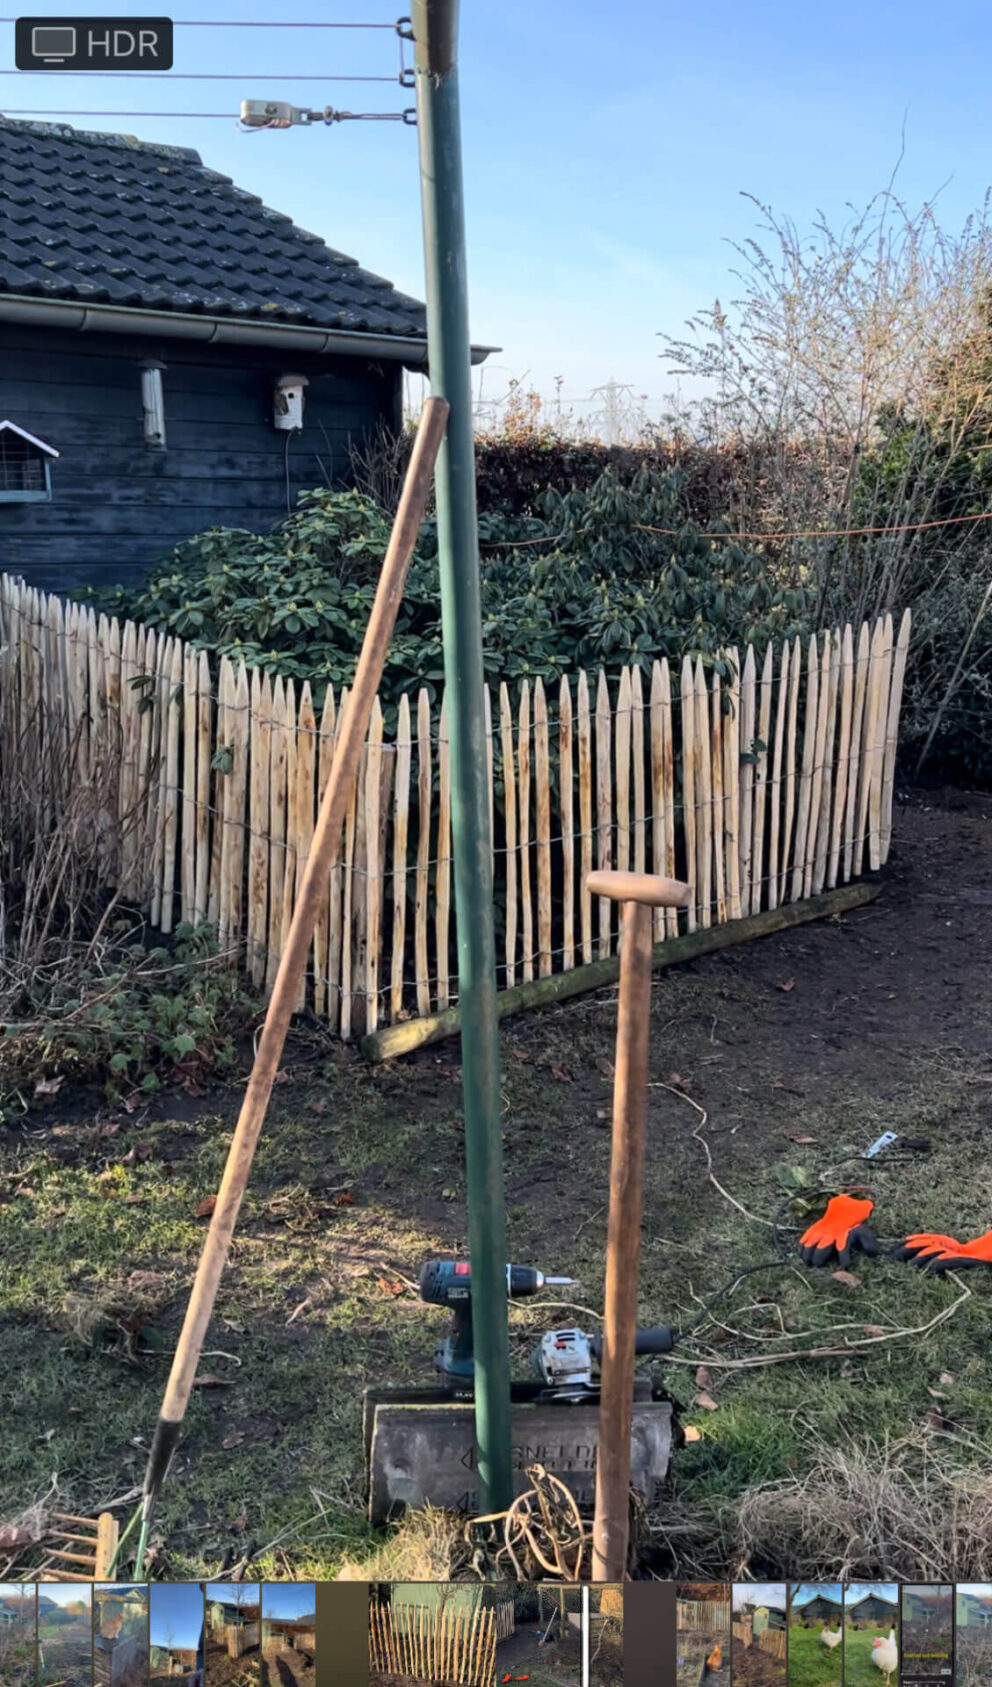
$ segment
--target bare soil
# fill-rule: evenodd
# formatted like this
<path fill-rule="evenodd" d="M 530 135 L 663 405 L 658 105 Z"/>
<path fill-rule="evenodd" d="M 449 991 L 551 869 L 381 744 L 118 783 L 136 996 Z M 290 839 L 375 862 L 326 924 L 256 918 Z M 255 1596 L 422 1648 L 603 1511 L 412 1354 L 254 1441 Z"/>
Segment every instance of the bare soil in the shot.
<path fill-rule="evenodd" d="M 992 796 L 919 791 L 896 805 L 893 852 L 872 905 L 666 971 L 654 981 L 639 1317 L 684 1329 L 742 1267 L 775 1264 L 774 1219 L 797 1171 L 814 1191 L 835 1181 L 838 1158 L 870 1190 L 878 1236 L 887 1243 L 922 1228 L 973 1238 L 992 1225 Z M 181 1479 L 165 1483 L 157 1515 L 174 1579 L 213 1575 L 222 1556 L 282 1537 L 304 1575 L 324 1577 L 374 1545 L 362 1517 L 361 1389 L 370 1384 L 425 1386 L 445 1320 L 408 1289 L 424 1257 L 465 1248 L 464 1125 L 457 1040 L 379 1069 L 301 1025 L 288 1046 L 208 1342 L 214 1385 L 197 1390 L 183 1429 Z M 243 1090 L 235 1084 L 200 1097 L 161 1095 L 133 1116 L 58 1106 L 0 1134 L 0 1244 L 16 1250 L 18 1299 L 0 1303 L 0 1337 L 16 1343 L 24 1362 L 2 1384 L 5 1423 L 36 1425 L 52 1397 L 72 1399 L 72 1426 L 50 1443 L 25 1433 L 0 1488 L 0 1515 L 15 1515 L 45 1488 L 56 1456 L 67 1507 L 77 1512 L 142 1476 L 146 1453 L 133 1442 L 157 1418 L 165 1369 L 157 1350 L 136 1364 L 67 1342 L 61 1304 L 69 1294 L 156 1273 L 164 1285 L 154 1324 L 162 1353 L 172 1350 L 203 1238 L 199 1204 L 214 1192 Z M 987 1356 L 992 1270 L 968 1273 L 969 1301 L 920 1337 L 960 1290 L 887 1259 L 853 1261 L 854 1283 L 804 1269 L 793 1261 L 742 1280 L 660 1370 L 685 1422 L 700 1434 L 673 1457 L 671 1501 L 698 1524 L 701 1506 L 725 1501 L 731 1528 L 754 1485 L 802 1478 L 820 1447 L 925 1444 L 930 1469 L 973 1459 L 992 1436 Z M 504 1160 L 510 1257 L 579 1278 L 578 1307 L 601 1304 L 617 992 L 605 991 L 501 1025 Z M 667 1500 L 648 1560 L 661 1575 L 835 1580 L 839 1566 L 774 1525 L 749 1559 L 736 1538 L 673 1542 Z M 551 1318 L 590 1323 L 583 1311 L 543 1311 L 523 1302 L 510 1321 L 514 1371 L 525 1375 L 535 1339 Z M 881 1329 L 878 1347 L 754 1368 L 790 1340 L 812 1347 Z M 951 1551 L 901 1579 L 985 1579 Z M 886 1130 L 902 1139 L 873 1161 L 851 1161 Z M 792 1246 L 796 1219 L 786 1211 L 780 1235 Z M 862 1576 L 891 1574 L 882 1562 L 864 1564 Z M 127 1163 L 134 1145 L 148 1144 L 151 1157 Z"/>
<path fill-rule="evenodd" d="M 310 1654 L 305 1654 L 291 1647 L 283 1646 L 277 1650 L 266 1652 L 262 1660 L 262 1687 L 315 1687 L 315 1662 Z"/>
<path fill-rule="evenodd" d="M 731 1674 L 736 1687 L 785 1687 L 786 1675 L 786 1659 L 774 1659 L 756 1644 L 746 1648 L 739 1640 L 734 1640 L 732 1645 Z"/>
<path fill-rule="evenodd" d="M 719 1671 L 709 1671 L 706 1677 L 707 1687 L 730 1687 L 730 1665 L 729 1630 L 714 1628 L 710 1630 L 679 1630 L 677 1636 L 677 1687 L 699 1687 L 705 1661 L 712 1653 L 717 1644 L 721 1645 L 722 1666 Z"/>
<path fill-rule="evenodd" d="M 237 1659 L 230 1658 L 226 1646 L 208 1637 L 206 1645 L 204 1675 L 205 1687 L 258 1687 L 261 1679 L 261 1663 L 260 1652 L 257 1646 L 250 1648 Z"/>
<path fill-rule="evenodd" d="M 49 1687 L 49 1684 L 63 1683 L 65 1687 L 93 1687 L 92 1635 L 89 1620 L 84 1624 L 64 1625 L 56 1638 L 41 1638 L 42 1663 L 39 1672 L 39 1687 Z"/>

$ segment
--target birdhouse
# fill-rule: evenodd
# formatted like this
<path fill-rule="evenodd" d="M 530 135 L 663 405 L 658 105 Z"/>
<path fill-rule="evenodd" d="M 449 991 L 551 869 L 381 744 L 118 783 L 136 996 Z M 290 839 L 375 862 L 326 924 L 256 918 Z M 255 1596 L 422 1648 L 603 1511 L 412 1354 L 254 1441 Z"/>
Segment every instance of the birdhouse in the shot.
<path fill-rule="evenodd" d="M 309 383 L 306 375 L 286 374 L 279 377 L 275 385 L 273 397 L 273 421 L 276 429 L 282 431 L 300 431 L 303 426 L 304 400 L 305 390 Z"/>

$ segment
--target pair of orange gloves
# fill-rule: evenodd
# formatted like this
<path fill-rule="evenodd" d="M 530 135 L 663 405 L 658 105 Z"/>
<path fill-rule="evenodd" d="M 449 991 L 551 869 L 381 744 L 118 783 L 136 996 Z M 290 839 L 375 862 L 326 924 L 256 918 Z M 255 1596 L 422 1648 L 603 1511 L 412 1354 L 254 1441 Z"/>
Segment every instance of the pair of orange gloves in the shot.
<path fill-rule="evenodd" d="M 867 1221 L 873 1210 L 873 1201 L 842 1194 L 831 1199 L 822 1217 L 809 1227 L 800 1238 L 799 1251 L 806 1265 L 819 1267 L 835 1262 L 842 1268 L 846 1268 L 854 1251 L 876 1256 L 880 1250 L 877 1240 Z M 971 1241 L 963 1243 L 948 1235 L 933 1233 L 919 1233 L 909 1236 L 892 1251 L 895 1258 L 908 1261 L 936 1273 L 983 1264 L 992 1266 L 992 1234 L 991 1230 Z"/>

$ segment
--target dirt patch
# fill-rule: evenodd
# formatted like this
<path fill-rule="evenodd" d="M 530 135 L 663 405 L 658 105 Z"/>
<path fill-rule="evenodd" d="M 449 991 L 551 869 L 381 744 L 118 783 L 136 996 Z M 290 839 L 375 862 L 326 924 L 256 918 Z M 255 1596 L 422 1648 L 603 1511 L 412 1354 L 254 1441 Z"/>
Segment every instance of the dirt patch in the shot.
<path fill-rule="evenodd" d="M 282 1646 L 265 1652 L 262 1662 L 262 1687 L 315 1687 L 315 1661 L 312 1653 L 299 1651 L 291 1647 Z"/>
<path fill-rule="evenodd" d="M 705 1687 L 730 1687 L 730 1653 L 727 1630 L 719 1631 L 715 1628 L 711 1630 L 679 1630 L 677 1638 L 677 1687 L 700 1687 L 705 1679 Z M 706 1660 L 713 1657 L 718 1644 L 720 1648 L 721 1666 L 719 1670 L 709 1669 L 704 1672 Z"/>
<path fill-rule="evenodd" d="M 260 1652 L 257 1646 L 248 1648 L 239 1658 L 231 1658 L 225 1645 L 218 1643 L 208 1636 L 205 1652 L 204 1687 L 259 1687 L 261 1676 Z"/>
<path fill-rule="evenodd" d="M 739 1687 L 784 1687 L 786 1679 L 786 1659 L 775 1659 L 761 1649 L 757 1644 L 747 1647 L 740 1641 L 734 1640 L 732 1647 L 731 1669 L 732 1679 Z"/>
<path fill-rule="evenodd" d="M 645 1548 L 662 1575 L 719 1579 L 741 1566 L 757 1579 L 835 1580 L 867 1517 L 858 1492 L 831 1475 L 836 1534 L 805 1515 L 802 1484 L 823 1449 L 855 1449 L 870 1472 L 878 1444 L 901 1450 L 907 1503 L 980 1465 L 992 1429 L 986 1350 L 992 1272 L 970 1272 L 967 1299 L 958 1288 L 884 1259 L 853 1261 L 854 1284 L 780 1263 L 772 1223 L 786 1196 L 851 1176 L 868 1184 L 884 1242 L 923 1228 L 976 1237 L 992 1223 L 992 1175 L 986 1150 L 992 1105 L 992 799 L 936 794 L 899 803 L 882 897 L 871 906 L 663 973 L 654 984 L 640 1319 L 694 1330 L 658 1372 L 697 1438 L 675 1453 L 669 1492 Z M 178 1461 L 156 1513 L 173 1580 L 212 1576 L 223 1557 L 280 1538 L 279 1575 L 332 1576 L 343 1557 L 360 1564 L 375 1545 L 363 1518 L 361 1392 L 370 1383 L 427 1385 L 444 1316 L 422 1306 L 410 1286 L 424 1257 L 466 1247 L 462 1093 L 457 1041 L 379 1070 L 302 1026 L 288 1047 L 207 1345 L 204 1370 L 218 1380 L 194 1391 Z M 235 1086 L 180 1109 L 157 1097 L 154 1113 L 35 1118 L 0 1145 L 0 1244 L 12 1266 L 0 1295 L 0 1323 L 25 1361 L 5 1382 L 4 1422 L 30 1425 L 6 1459 L 0 1513 L 16 1514 L 45 1488 L 56 1462 L 66 1509 L 80 1512 L 141 1478 L 165 1373 L 204 1235 L 199 1205 L 216 1190 L 242 1091 Z M 514 1259 L 580 1278 L 579 1306 L 601 1304 L 616 1011 L 614 990 L 504 1023 L 500 1031 L 509 1248 Z M 915 1581 L 986 1580 L 981 1531 L 955 1541 L 949 1484 L 943 1531 L 913 1529 L 866 1541 L 857 1575 Z M 79 1349 L 64 1340 L 67 1296 L 114 1292 L 145 1271 L 157 1273 L 152 1329 Z M 511 1316 L 511 1353 L 519 1376 L 547 1319 L 588 1315 L 520 1306 Z M 888 1129 L 903 1140 L 871 1163 L 851 1160 Z M 765 1366 L 767 1357 L 825 1346 L 840 1352 Z M 52 1419 L 47 1402 L 72 1400 L 72 1418 Z M 736 1279 L 738 1285 L 701 1318 L 704 1302 Z M 786 1207 L 779 1234 L 790 1247 L 796 1236 Z"/>
<path fill-rule="evenodd" d="M 63 1683 L 65 1687 L 93 1687 L 92 1639 L 87 1627 L 87 1633 L 65 1634 L 50 1639 L 42 1637 L 39 1661 L 39 1687 L 49 1687 L 56 1683 Z"/>

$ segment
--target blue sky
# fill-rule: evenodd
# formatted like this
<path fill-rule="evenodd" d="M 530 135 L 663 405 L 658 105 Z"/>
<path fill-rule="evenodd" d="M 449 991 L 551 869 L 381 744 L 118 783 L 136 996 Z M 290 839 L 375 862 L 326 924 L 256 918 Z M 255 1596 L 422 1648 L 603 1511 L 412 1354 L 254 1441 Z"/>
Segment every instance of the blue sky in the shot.
<path fill-rule="evenodd" d="M 475 339 L 503 347 L 484 379 L 489 394 L 526 375 L 548 397 L 559 374 L 567 402 L 612 378 L 647 396 L 654 411 L 675 384 L 658 355 L 657 331 L 677 333 L 693 310 L 734 296 L 728 239 L 743 240 L 757 228 L 746 190 L 807 227 L 819 207 L 840 222 L 847 202 L 863 203 L 887 181 L 907 127 L 900 187 L 914 208 L 941 188 L 942 221 L 956 230 L 988 186 L 987 69 L 992 41 L 992 12 L 976 0 L 950 0 L 936 13 L 920 0 L 835 0 L 826 23 L 815 9 L 775 0 L 660 9 L 646 0 L 613 0 L 611 6 L 534 4 L 531 0 L 477 0 L 462 5 L 461 62 L 472 320 Z M 399 124 L 357 124 L 248 135 L 238 134 L 232 121 L 147 117 L 68 120 L 197 147 L 208 162 L 409 292 L 423 292 L 415 130 Z M 6 74 L 0 80 L 0 106 L 236 113 L 241 97 L 276 97 L 361 111 L 401 110 L 412 98 L 396 84 L 292 82 L 291 73 L 396 75 L 397 41 L 393 32 L 179 28 L 175 70 L 236 73 L 233 82 L 32 77 Z M 260 0 L 210 0 L 211 19 L 326 18 L 393 23 L 399 9 L 373 0 L 286 0 L 285 9 Z M 13 26 L 2 25 L 4 71 L 13 66 Z M 64 0 L 35 0 L 36 15 L 64 15 Z M 127 13 L 129 0 L 104 0 L 104 14 Z M 187 0 L 177 0 L 176 18 L 194 14 Z"/>
<path fill-rule="evenodd" d="M 259 1583 L 245 1584 L 208 1583 L 205 1588 L 207 1601 L 238 1603 L 239 1599 L 242 1606 L 259 1605 Z"/>
<path fill-rule="evenodd" d="M 802 1583 L 803 1584 L 791 1584 L 790 1589 L 792 1601 L 795 1608 L 800 1608 L 814 1598 L 818 1596 L 841 1602 L 843 1595 L 843 1588 L 841 1584 Z"/>
<path fill-rule="evenodd" d="M 871 1582 L 867 1583 L 848 1583 L 845 1592 L 845 1600 L 848 1607 L 869 1595 L 874 1595 L 883 1600 L 896 1604 L 898 1600 L 898 1587 L 895 1583 Z"/>
<path fill-rule="evenodd" d="M 264 1619 L 277 1617 L 290 1620 L 315 1614 L 315 1584 L 311 1583 L 293 1584 L 265 1584 L 262 1595 L 262 1613 Z"/>
<path fill-rule="evenodd" d="M 732 1609 L 739 1610 L 747 1604 L 785 1610 L 787 1601 L 787 1584 L 777 1583 L 760 1583 L 734 1584 L 732 1591 Z"/>
<path fill-rule="evenodd" d="M 154 1645 L 169 1645 L 181 1649 L 197 1647 L 201 1641 L 204 1613 L 204 1594 L 201 1584 L 153 1583 L 150 1588 L 150 1643 Z"/>
<path fill-rule="evenodd" d="M 56 1604 L 62 1606 L 74 1605 L 81 1602 L 91 1608 L 92 1602 L 92 1587 L 84 1584 L 50 1584 L 46 1583 L 44 1587 L 44 1597 L 51 1599 Z"/>

